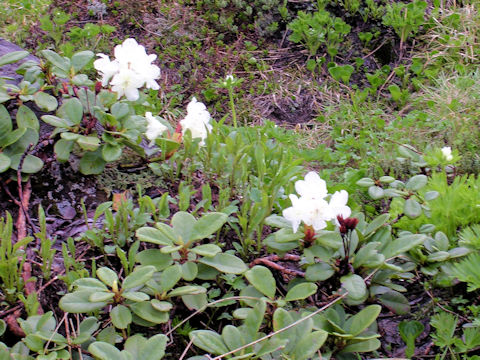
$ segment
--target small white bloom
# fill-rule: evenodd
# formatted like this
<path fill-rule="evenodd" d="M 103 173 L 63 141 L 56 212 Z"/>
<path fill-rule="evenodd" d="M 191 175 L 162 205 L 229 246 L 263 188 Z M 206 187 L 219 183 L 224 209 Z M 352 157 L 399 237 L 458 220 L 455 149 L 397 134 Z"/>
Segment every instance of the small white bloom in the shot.
<path fill-rule="evenodd" d="M 145 117 L 147 121 L 147 129 L 145 133 L 145 136 L 151 141 L 150 145 L 152 145 L 155 139 L 169 129 L 157 119 L 153 116 L 151 112 L 145 112 Z"/>
<path fill-rule="evenodd" d="M 329 205 L 324 199 L 309 199 L 305 197 L 298 197 L 291 193 L 289 196 L 293 206 L 283 210 L 282 214 L 285 219 L 291 223 L 294 232 L 296 233 L 301 222 L 302 222 L 306 225 L 310 225 L 317 231 L 325 228 L 327 225 L 326 221 L 330 220 L 332 216 Z"/>
<path fill-rule="evenodd" d="M 345 218 L 349 217 L 351 214 L 351 209 L 346 205 L 348 201 L 348 192 L 344 190 L 335 192 L 331 197 L 329 204 L 330 209 L 332 217 L 338 225 L 337 216 L 339 215 Z"/>
<path fill-rule="evenodd" d="M 136 101 L 139 97 L 139 93 L 137 89 L 143 86 L 144 80 L 140 77 L 134 72 L 130 70 L 123 70 L 115 75 L 110 82 L 112 86 L 112 91 L 116 92 L 118 98 L 125 95 L 127 99 L 131 101 Z"/>
<path fill-rule="evenodd" d="M 296 232 L 302 222 L 306 225 L 312 226 L 315 231 L 323 229 L 327 226 L 327 222 L 333 220 L 337 222 L 336 217 L 340 215 L 347 219 L 351 214 L 351 209 L 347 206 L 348 198 L 348 192 L 344 190 L 338 191 L 331 195 L 329 203 L 325 199 L 328 195 L 326 183 L 316 172 L 308 172 L 304 179 L 296 181 L 295 186 L 296 191 L 300 196 L 292 194 L 288 195 L 293 205 L 283 211 L 282 214 L 285 219 L 290 222 L 294 232 Z"/>
<path fill-rule="evenodd" d="M 185 118 L 180 121 L 182 128 L 182 134 L 185 134 L 186 130 L 190 130 L 192 138 L 201 138 L 201 142 L 199 143 L 201 146 L 205 145 L 205 140 L 208 134 L 212 129 L 210 122 L 211 117 L 206 107 L 203 103 L 197 101 L 194 96 L 191 101 L 187 106 L 187 114 Z"/>
<path fill-rule="evenodd" d="M 444 157 L 447 161 L 451 161 L 453 159 L 451 147 L 443 147 L 441 150 Z"/>
<path fill-rule="evenodd" d="M 323 179 L 321 179 L 317 173 L 313 172 L 308 172 L 303 180 L 298 180 L 295 184 L 295 188 L 298 194 L 305 197 L 313 199 L 324 199 L 328 193 L 326 183 Z"/>
<path fill-rule="evenodd" d="M 109 82 L 112 77 L 119 71 L 119 63 L 115 61 L 110 61 L 109 57 L 102 53 L 96 55 L 102 57 L 94 61 L 94 65 L 95 69 L 99 71 L 99 72 L 102 77 L 102 86 L 106 86 Z"/>

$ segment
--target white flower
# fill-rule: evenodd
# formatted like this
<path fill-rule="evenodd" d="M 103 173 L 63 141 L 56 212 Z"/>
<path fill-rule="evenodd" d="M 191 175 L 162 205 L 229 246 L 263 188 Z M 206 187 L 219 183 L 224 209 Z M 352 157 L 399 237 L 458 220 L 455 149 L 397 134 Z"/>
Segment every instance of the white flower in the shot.
<path fill-rule="evenodd" d="M 140 77 L 136 73 L 132 71 L 127 69 L 117 73 L 118 74 L 114 75 L 110 83 L 112 86 L 112 91 L 116 92 L 118 97 L 119 98 L 125 94 L 126 98 L 131 101 L 138 100 L 139 96 L 138 88 L 142 87 L 145 81 Z"/>
<path fill-rule="evenodd" d="M 95 69 L 99 72 L 102 77 L 102 85 L 106 86 L 109 82 L 112 86 L 112 90 L 117 93 L 119 98 L 125 94 L 128 100 L 132 101 L 137 100 L 139 96 L 138 89 L 144 86 L 155 90 L 159 89 L 159 84 L 155 81 L 160 75 L 160 69 L 151 63 L 158 57 L 155 54 L 147 55 L 144 47 L 140 45 L 133 39 L 129 38 L 124 41 L 122 45 L 117 45 L 114 50 L 115 60 L 110 61 L 109 57 L 104 54 L 96 54 L 102 58 L 95 60 L 94 65 Z"/>
<path fill-rule="evenodd" d="M 119 63 L 114 61 L 110 61 L 109 57 L 102 53 L 96 55 L 102 57 L 94 61 L 94 65 L 95 69 L 99 71 L 102 76 L 102 86 L 106 86 L 109 82 L 112 77 L 118 72 L 120 68 Z"/>
<path fill-rule="evenodd" d="M 205 140 L 208 134 L 212 129 L 212 125 L 209 123 L 211 118 L 210 114 L 203 103 L 197 101 L 194 96 L 191 101 L 187 106 L 187 114 L 184 119 L 180 121 L 182 128 L 182 134 L 184 135 L 187 130 L 190 130 L 192 138 L 200 138 L 201 140 L 199 144 L 202 146 L 205 145 Z"/>
<path fill-rule="evenodd" d="M 312 199 L 324 199 L 328 193 L 326 183 L 323 179 L 322 180 L 316 172 L 310 172 L 305 176 L 304 180 L 298 180 L 295 184 L 295 188 L 298 194 L 305 197 Z"/>
<path fill-rule="evenodd" d="M 348 192 L 344 190 L 335 192 L 331 197 L 329 204 L 331 215 L 332 213 L 332 219 L 334 219 L 337 225 L 339 225 L 337 219 L 338 214 L 344 218 L 348 218 L 351 214 L 351 209 L 346 205 L 348 201 Z"/>
<path fill-rule="evenodd" d="M 453 159 L 451 147 L 443 147 L 441 150 L 444 157 L 447 161 L 451 161 Z"/>
<path fill-rule="evenodd" d="M 157 137 L 158 137 L 163 133 L 169 129 L 157 119 L 153 116 L 151 112 L 145 112 L 145 117 L 147 121 L 147 129 L 145 133 L 145 136 L 151 141 L 151 145 Z"/>
<path fill-rule="evenodd" d="M 293 233 L 297 231 L 302 222 L 306 225 L 312 226 L 315 231 L 323 229 L 327 226 L 327 222 L 333 220 L 337 222 L 336 217 L 340 215 L 345 218 L 351 216 L 351 209 L 346 205 L 348 201 L 348 192 L 344 190 L 338 191 L 331 195 L 329 203 L 325 199 L 328 193 L 325 181 L 321 179 L 317 173 L 313 172 L 309 172 L 303 180 L 298 180 L 295 184 L 295 188 L 300 197 L 294 194 L 290 194 L 289 197 L 293 205 L 282 212 L 283 217 L 292 224 Z"/>
<path fill-rule="evenodd" d="M 289 196 L 293 206 L 283 210 L 282 214 L 285 219 L 291 223 L 294 232 L 296 233 L 301 222 L 302 222 L 306 225 L 312 226 L 315 230 L 320 230 L 326 227 L 327 225 L 326 221 L 330 220 L 332 216 L 328 203 L 322 199 L 311 199 L 303 197 L 298 197 L 292 193 Z"/>

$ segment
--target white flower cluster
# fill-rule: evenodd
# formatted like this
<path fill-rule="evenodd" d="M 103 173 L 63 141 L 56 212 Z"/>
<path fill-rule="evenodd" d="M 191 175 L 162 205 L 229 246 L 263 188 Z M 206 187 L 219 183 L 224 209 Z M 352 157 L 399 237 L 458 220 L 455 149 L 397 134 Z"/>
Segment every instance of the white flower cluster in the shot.
<path fill-rule="evenodd" d="M 441 150 L 444 157 L 447 161 L 451 161 L 453 159 L 451 147 L 442 147 L 442 149 Z"/>
<path fill-rule="evenodd" d="M 101 53 L 97 54 L 100 58 L 94 62 L 95 69 L 99 72 L 102 77 L 102 85 L 105 86 L 109 83 L 112 87 L 112 91 L 116 92 L 119 98 L 124 95 L 129 101 L 136 101 L 139 97 L 138 89 L 144 86 L 155 90 L 159 89 L 159 84 L 154 80 L 159 78 L 160 74 L 160 68 L 151 63 L 158 57 L 153 54 L 147 55 L 144 47 L 131 38 L 127 38 L 121 45 L 117 45 L 114 50 L 115 60 L 111 61 L 107 55 Z"/>
<path fill-rule="evenodd" d="M 327 226 L 327 221 L 336 220 L 337 216 L 340 215 L 345 218 L 349 217 L 351 213 L 351 209 L 346 205 L 348 201 L 348 193 L 344 190 L 338 191 L 332 194 L 328 203 L 325 199 L 328 195 L 326 183 L 316 172 L 308 172 L 304 180 L 300 180 L 295 183 L 295 188 L 300 197 L 294 194 L 290 194 L 289 197 L 292 203 L 292 206 L 284 210 L 282 214 L 285 219 L 291 223 L 294 232 L 297 232 L 299 226 L 302 222 L 306 225 L 312 226 L 316 231 L 323 229 Z"/>
<path fill-rule="evenodd" d="M 212 126 L 210 123 L 211 116 L 206 107 L 203 103 L 197 101 L 197 100 L 194 96 L 187 106 L 187 114 L 184 119 L 179 122 L 182 128 L 182 134 L 184 135 L 187 130 L 190 130 L 192 138 L 201 138 L 200 146 L 205 146 L 205 140 L 208 134 L 212 130 Z"/>

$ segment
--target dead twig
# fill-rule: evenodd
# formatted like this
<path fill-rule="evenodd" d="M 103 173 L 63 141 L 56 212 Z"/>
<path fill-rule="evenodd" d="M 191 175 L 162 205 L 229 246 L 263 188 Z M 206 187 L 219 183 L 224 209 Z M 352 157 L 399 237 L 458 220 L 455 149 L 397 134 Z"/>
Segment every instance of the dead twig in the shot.
<path fill-rule="evenodd" d="M 288 268 L 275 262 L 284 260 L 289 261 L 300 261 L 301 257 L 297 255 L 287 254 L 282 258 L 277 255 L 270 255 L 262 258 L 258 258 L 252 261 L 250 264 L 251 267 L 257 264 L 263 264 L 269 267 L 289 275 L 305 277 L 305 273 L 302 271 Z"/>

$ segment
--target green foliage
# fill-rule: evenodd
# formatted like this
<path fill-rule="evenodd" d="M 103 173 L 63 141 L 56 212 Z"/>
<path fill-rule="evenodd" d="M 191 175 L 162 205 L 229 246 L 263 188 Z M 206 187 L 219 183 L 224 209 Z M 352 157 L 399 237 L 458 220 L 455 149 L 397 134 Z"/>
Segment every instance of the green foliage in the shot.
<path fill-rule="evenodd" d="M 442 358 L 445 358 L 446 354 L 450 353 L 453 358 L 457 358 L 457 355 L 467 353 L 480 345 L 480 336 L 478 327 L 470 327 L 464 328 L 461 336 L 455 336 L 458 318 L 449 313 L 441 312 L 432 317 L 430 322 L 431 326 L 435 328 L 435 332 L 432 336 L 435 345 L 439 347 L 443 351 Z"/>
<path fill-rule="evenodd" d="M 380 313 L 381 307 L 377 305 L 369 305 L 354 315 L 347 314 L 342 306 L 335 305 L 323 313 L 314 316 L 314 328 L 326 331 L 329 335 L 329 340 L 326 345 L 325 353 L 335 353 L 338 357 L 352 355 L 353 353 L 368 352 L 374 351 L 380 347 L 379 334 L 376 333 L 376 319 Z"/>
<path fill-rule="evenodd" d="M 23 290 L 24 283 L 22 277 L 23 267 L 26 257 L 24 247 L 33 239 L 30 237 L 26 237 L 20 241 L 14 242 L 13 233 L 13 225 L 11 216 L 7 211 L 6 218 L 0 218 L 0 280 L 1 278 L 0 287 L 1 295 L 4 300 L 11 304 L 15 303 L 17 299 L 17 295 Z"/>
<path fill-rule="evenodd" d="M 414 355 L 415 349 L 415 341 L 418 336 L 422 333 L 424 329 L 424 325 L 417 321 L 405 321 L 405 320 L 399 323 L 399 332 L 401 336 L 403 341 L 406 343 L 407 347 L 405 351 L 405 356 L 410 358 Z"/>
<path fill-rule="evenodd" d="M 309 51 L 311 55 L 315 55 L 321 46 L 325 45 L 327 53 L 333 58 L 337 55 L 340 46 L 345 36 L 350 33 L 351 27 L 338 17 L 333 17 L 328 11 L 320 10 L 314 13 L 306 13 L 301 11 L 297 14 L 297 18 L 288 25 L 292 32 L 289 39 L 296 43 L 302 43 Z"/>
<path fill-rule="evenodd" d="M 44 279 L 49 280 L 51 276 L 51 269 L 52 265 L 56 252 L 56 251 L 53 247 L 55 240 L 48 237 L 46 225 L 46 220 L 45 213 L 43 209 L 40 204 L 38 211 L 38 219 L 40 228 L 39 232 L 35 234 L 35 237 L 40 240 L 40 247 L 39 254 L 42 260 L 41 267 Z"/>
<path fill-rule="evenodd" d="M 457 263 L 454 267 L 453 274 L 461 281 L 467 283 L 468 287 L 468 291 L 472 291 L 477 290 L 480 286 L 480 279 L 479 272 L 477 271 L 480 266 L 479 259 L 480 261 L 480 254 L 476 253 L 472 253 L 466 258 Z"/>
<path fill-rule="evenodd" d="M 402 2 L 388 3 L 385 8 L 386 12 L 383 18 L 383 25 L 392 26 L 395 31 L 400 38 L 401 43 L 403 43 L 411 36 L 416 35 L 419 29 L 425 22 L 424 18 L 427 5 L 426 1 L 416 0 L 407 4 Z"/>
<path fill-rule="evenodd" d="M 226 34 L 236 33 L 239 31 L 255 31 L 262 36 L 271 36 L 279 29 L 280 23 L 283 23 L 289 16 L 289 12 L 287 8 L 287 2 L 283 0 L 256 0 L 252 1 L 238 0 L 207 0 L 195 1 L 187 0 L 186 4 L 193 6 L 197 9 L 204 12 L 203 16 L 214 28 L 222 33 L 221 38 Z"/>

